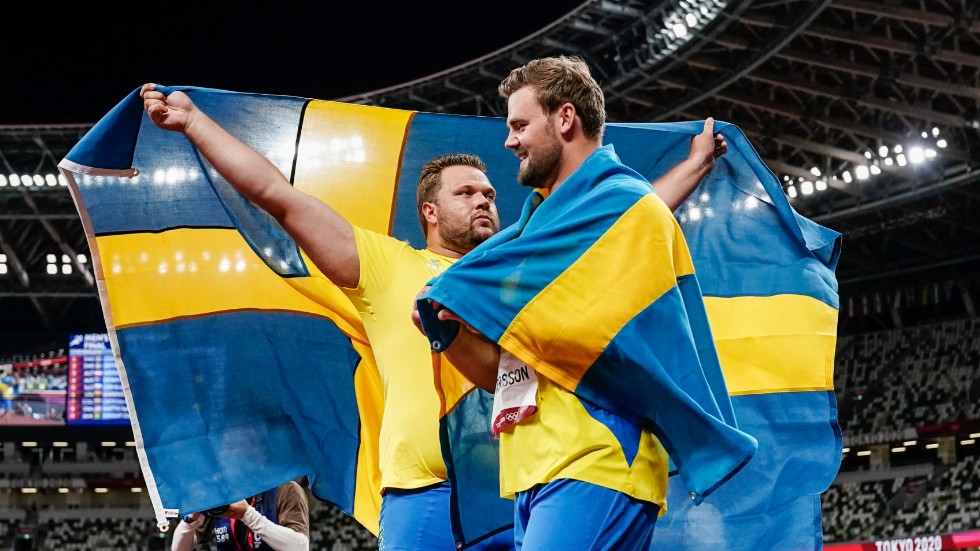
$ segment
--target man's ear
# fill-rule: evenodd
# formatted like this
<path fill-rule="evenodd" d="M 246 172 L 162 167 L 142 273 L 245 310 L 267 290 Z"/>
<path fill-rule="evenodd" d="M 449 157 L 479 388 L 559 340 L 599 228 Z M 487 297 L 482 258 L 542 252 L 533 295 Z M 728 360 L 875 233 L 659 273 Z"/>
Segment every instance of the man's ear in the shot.
<path fill-rule="evenodd" d="M 422 204 L 421 211 L 424 218 L 429 222 L 434 224 L 437 220 L 437 213 L 436 215 L 437 206 L 433 203 L 429 202 L 425 202 Z"/>
<path fill-rule="evenodd" d="M 573 130 L 577 113 L 574 106 L 570 103 L 565 103 L 559 107 L 555 115 L 558 126 L 558 131 L 561 135 L 566 136 Z"/>

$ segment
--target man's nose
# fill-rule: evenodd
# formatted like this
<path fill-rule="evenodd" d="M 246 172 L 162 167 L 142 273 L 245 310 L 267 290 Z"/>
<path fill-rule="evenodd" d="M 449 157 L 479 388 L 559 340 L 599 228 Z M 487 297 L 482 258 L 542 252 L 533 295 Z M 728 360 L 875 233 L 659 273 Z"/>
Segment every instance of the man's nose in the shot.
<path fill-rule="evenodd" d="M 510 132 L 505 142 L 505 147 L 511 149 L 516 149 L 520 144 L 519 140 L 513 132 Z"/>

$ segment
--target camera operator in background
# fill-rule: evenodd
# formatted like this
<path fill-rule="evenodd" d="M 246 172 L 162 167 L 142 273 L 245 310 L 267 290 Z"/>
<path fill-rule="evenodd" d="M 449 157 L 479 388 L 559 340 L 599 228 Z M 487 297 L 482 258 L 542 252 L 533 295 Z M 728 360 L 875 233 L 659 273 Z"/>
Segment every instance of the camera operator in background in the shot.
<path fill-rule="evenodd" d="M 218 551 L 309 551 L 309 505 L 307 495 L 303 487 L 295 481 L 290 481 L 245 500 L 231 504 L 219 515 L 215 510 L 187 515 L 180 521 L 174 531 L 171 547 L 171 551 L 191 551 L 200 541 L 211 540 Z"/>

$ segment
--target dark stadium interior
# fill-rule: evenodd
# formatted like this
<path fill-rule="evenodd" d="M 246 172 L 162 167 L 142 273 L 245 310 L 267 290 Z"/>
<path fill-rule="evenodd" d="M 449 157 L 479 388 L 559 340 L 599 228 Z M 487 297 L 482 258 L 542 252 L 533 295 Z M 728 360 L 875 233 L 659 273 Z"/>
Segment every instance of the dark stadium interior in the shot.
<path fill-rule="evenodd" d="M 676 12 L 699 1 L 663 0 L 584 1 L 500 50 L 402 84 L 325 99 L 430 112 L 505 117 L 506 106 L 495 88 L 510 68 L 533 58 L 557 53 L 585 57 L 605 90 L 610 121 L 672 122 L 713 117 L 739 126 L 782 184 L 796 212 L 843 234 L 838 276 L 840 303 L 835 381 L 845 452 L 839 477 L 823 497 L 825 544 L 864 542 L 980 530 L 980 329 L 980 4 L 974 0 L 784 0 L 714 0 L 723 15 L 689 32 L 664 34 Z M 83 227 L 67 187 L 43 180 L 96 121 L 86 123 L 0 124 L 0 289 L 0 366 L 65 357 L 68 335 L 107 331 Z M 13 549 L 24 523 L 47 529 L 43 549 L 162 549 L 145 493 L 129 493 L 100 514 L 98 496 L 57 492 L 67 478 L 83 479 L 81 486 L 128 490 L 143 483 L 129 426 L 0 426 L 0 548 Z M 374 549 L 370 536 L 325 504 L 317 504 L 312 513 L 331 529 L 313 535 L 314 549 Z M 143 535 L 138 547 L 116 539 L 120 524 Z M 96 534 L 108 518 L 114 526 L 99 540 L 74 541 L 77 533 Z M 37 494 L 17 493 L 30 484 L 41 488 Z"/>

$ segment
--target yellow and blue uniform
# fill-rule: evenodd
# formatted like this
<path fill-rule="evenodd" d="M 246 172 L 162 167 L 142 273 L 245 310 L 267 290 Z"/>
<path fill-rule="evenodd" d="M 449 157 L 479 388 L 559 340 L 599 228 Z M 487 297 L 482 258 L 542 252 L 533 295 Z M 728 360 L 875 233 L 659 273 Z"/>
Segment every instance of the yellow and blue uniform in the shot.
<path fill-rule="evenodd" d="M 384 396 L 384 413 L 380 428 L 379 448 L 382 488 L 415 489 L 446 481 L 446 467 L 441 455 L 438 432 L 439 400 L 434 388 L 430 353 L 427 342 L 411 322 L 410 315 L 415 297 L 427 281 L 450 265 L 453 259 L 425 250 L 418 250 L 390 236 L 355 227 L 354 231 L 360 262 L 360 276 L 356 289 L 343 289 L 359 313 L 374 354 L 381 378 Z"/>
<path fill-rule="evenodd" d="M 408 550 L 453 550 L 455 545 L 450 522 L 450 495 L 445 463 L 442 456 L 439 438 L 440 402 L 434 386 L 432 363 L 428 342 L 412 323 L 410 315 L 416 296 L 427 281 L 447 268 L 455 260 L 427 250 L 418 250 L 392 237 L 354 226 L 354 232 L 360 263 L 360 275 L 357 287 L 343 290 L 357 309 L 375 357 L 383 388 L 384 406 L 379 439 L 379 456 L 383 493 L 379 532 L 379 548 L 387 551 Z M 507 531 L 481 545 L 479 549 L 511 548 L 512 534 Z"/>
<path fill-rule="evenodd" d="M 539 374 L 536 399 L 538 408 L 537 414 L 500 433 L 501 494 L 505 497 L 516 497 L 515 528 L 518 548 L 529 550 L 577 547 L 590 540 L 589 549 L 647 549 L 657 516 L 666 512 L 666 492 L 669 467 L 667 453 L 655 437 L 626 419 L 584 401 Z M 610 512 L 603 516 L 595 515 L 600 508 Z M 563 528 L 555 531 L 558 521 Z M 530 524 L 532 509 L 534 521 Z"/>

